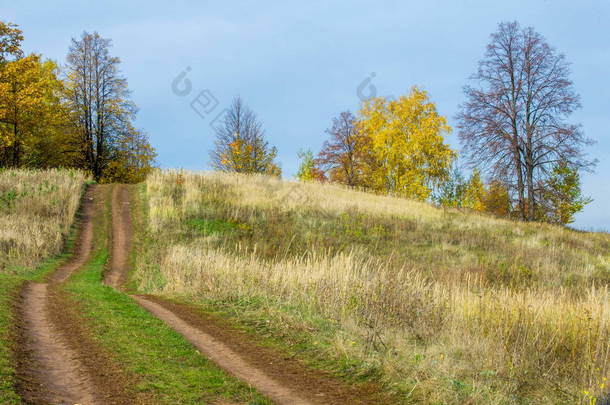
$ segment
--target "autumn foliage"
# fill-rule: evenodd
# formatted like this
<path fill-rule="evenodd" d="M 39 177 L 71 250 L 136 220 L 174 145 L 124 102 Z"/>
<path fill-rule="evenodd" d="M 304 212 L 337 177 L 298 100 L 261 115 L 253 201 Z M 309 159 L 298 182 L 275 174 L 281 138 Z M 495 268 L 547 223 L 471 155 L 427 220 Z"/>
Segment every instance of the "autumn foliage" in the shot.
<path fill-rule="evenodd" d="M 14 24 L 0 22 L 0 167 L 50 168 L 55 167 L 79 168 L 91 173 L 95 180 L 105 182 L 141 182 L 153 166 L 156 154 L 146 135 L 131 124 L 135 115 L 135 106 L 130 98 L 126 80 L 120 76 L 118 65 L 120 61 L 109 54 L 110 41 L 95 34 L 84 33 L 80 39 L 73 39 L 65 72 L 60 71 L 57 64 L 37 54 L 24 55 L 21 49 L 22 33 Z"/>

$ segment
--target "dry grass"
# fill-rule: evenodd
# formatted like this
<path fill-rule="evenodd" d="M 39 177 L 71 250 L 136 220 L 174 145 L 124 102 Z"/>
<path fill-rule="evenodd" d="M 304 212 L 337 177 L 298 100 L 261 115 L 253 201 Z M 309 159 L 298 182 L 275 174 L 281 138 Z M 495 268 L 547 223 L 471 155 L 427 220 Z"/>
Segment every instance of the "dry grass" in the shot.
<path fill-rule="evenodd" d="M 288 306 L 303 314 L 317 314 L 335 322 L 346 334 L 336 334 L 332 345 L 334 353 L 374 365 L 390 388 L 402 391 L 406 403 L 489 404 L 547 404 L 588 402 L 591 395 L 601 394 L 610 371 L 610 235 L 582 233 L 548 225 L 519 223 L 464 212 L 442 210 L 417 202 L 363 193 L 332 185 L 290 183 L 264 177 L 205 173 L 156 172 L 146 181 L 149 229 L 155 237 L 138 259 L 136 277 L 142 289 L 156 293 L 202 295 L 227 302 L 258 298 Z"/>
<path fill-rule="evenodd" d="M 43 259 L 60 252 L 64 239 L 68 233 L 77 209 L 86 178 L 85 174 L 77 171 L 59 170 L 38 171 L 34 170 L 1 170 L 0 175 L 0 271 L 37 266 Z"/>

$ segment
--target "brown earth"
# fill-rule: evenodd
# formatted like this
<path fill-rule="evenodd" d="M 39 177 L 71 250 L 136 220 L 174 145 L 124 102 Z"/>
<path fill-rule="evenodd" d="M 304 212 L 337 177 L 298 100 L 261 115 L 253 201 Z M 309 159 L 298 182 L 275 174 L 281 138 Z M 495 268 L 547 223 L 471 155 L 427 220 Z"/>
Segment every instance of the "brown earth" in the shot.
<path fill-rule="evenodd" d="M 129 253 L 132 229 L 131 222 L 130 206 L 129 189 L 127 185 L 120 184 L 113 187 L 112 195 L 112 243 L 111 264 L 107 272 L 105 272 L 104 281 L 107 285 L 117 289 L 123 284 L 126 278 L 129 259 Z"/>
<path fill-rule="evenodd" d="M 53 404 L 114 405 L 151 404 L 153 400 L 134 393 L 132 389 L 137 383 L 137 379 L 124 371 L 107 352 L 100 348 L 72 301 L 63 295 L 59 284 L 66 280 L 87 261 L 91 254 L 93 239 L 93 217 L 104 211 L 104 203 L 112 196 L 112 249 L 110 265 L 104 277 L 105 283 L 118 289 L 127 277 L 132 229 L 130 214 L 129 186 L 91 186 L 85 195 L 80 212 L 79 236 L 73 256 L 48 277 L 48 283 L 26 283 L 18 302 L 17 346 L 16 350 L 18 390 L 26 404 L 43 405 Z M 148 296 L 133 296 L 137 302 L 187 339 L 202 353 L 226 371 L 247 383 L 279 405 L 339 405 L 390 404 L 394 402 L 382 396 L 375 385 L 352 386 L 324 372 L 312 369 L 297 360 L 259 343 L 248 334 L 230 327 L 221 320 L 192 306 Z"/>
<path fill-rule="evenodd" d="M 69 260 L 48 277 L 48 283 L 25 283 L 17 304 L 16 312 L 18 316 L 15 355 L 17 366 L 17 389 L 25 404 L 42 405 L 56 404 L 109 405 L 119 405 L 143 403 L 148 402 L 131 394 L 127 388 L 131 379 L 94 340 L 73 303 L 63 296 L 60 284 L 87 262 L 91 254 L 93 238 L 93 216 L 102 211 L 110 189 L 106 186 L 91 186 L 86 192 L 79 211 L 79 230 L 74 253 Z"/>
<path fill-rule="evenodd" d="M 335 405 L 394 404 L 392 400 L 380 394 L 379 388 L 373 384 L 353 386 L 341 381 L 325 372 L 308 367 L 299 361 L 275 350 L 257 343 L 253 337 L 242 331 L 232 328 L 213 316 L 187 305 L 151 296 L 136 296 L 135 299 L 145 308 L 186 338 L 203 354 L 229 373 L 254 387 L 261 393 L 279 405 Z"/>

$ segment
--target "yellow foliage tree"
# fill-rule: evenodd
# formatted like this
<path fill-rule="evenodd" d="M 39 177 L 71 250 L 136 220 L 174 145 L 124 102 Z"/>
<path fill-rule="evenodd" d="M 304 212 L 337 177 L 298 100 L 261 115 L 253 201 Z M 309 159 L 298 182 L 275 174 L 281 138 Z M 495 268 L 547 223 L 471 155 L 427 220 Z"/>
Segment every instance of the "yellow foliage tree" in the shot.
<path fill-rule="evenodd" d="M 507 186 L 498 180 L 493 180 L 488 186 L 484 199 L 484 203 L 486 211 L 497 216 L 504 217 L 510 216 L 512 208 L 511 200 Z"/>
<path fill-rule="evenodd" d="M 382 191 L 424 201 L 430 196 L 432 189 L 446 179 L 450 168 L 457 154 L 444 141 L 444 135 L 450 133 L 451 129 L 447 123 L 446 118 L 438 114 L 435 105 L 430 101 L 426 92 L 414 86 L 408 96 L 402 96 L 397 100 L 388 100 L 384 98 L 375 98 L 365 103 L 359 113 L 359 128 L 369 139 L 368 148 L 372 158 L 363 170 L 367 186 L 377 191 Z"/>
<path fill-rule="evenodd" d="M 471 209 L 477 211 L 484 211 L 486 208 L 484 203 L 486 196 L 486 190 L 479 171 L 475 169 L 468 182 L 465 189 L 464 194 L 462 206 L 465 208 Z"/>
<path fill-rule="evenodd" d="M 147 134 L 134 128 L 130 125 L 127 130 L 118 139 L 101 181 L 105 183 L 119 182 L 126 183 L 136 183 L 144 181 L 146 177 L 154 168 L 154 162 L 157 155 L 155 149 L 151 146 Z"/>
<path fill-rule="evenodd" d="M 42 61 L 39 55 L 33 54 L 26 57 L 3 63 L 0 70 L 0 165 L 16 167 L 26 165 L 32 167 L 67 166 L 65 159 L 68 155 L 62 156 L 58 153 L 70 141 L 69 121 L 67 112 L 63 106 L 60 98 L 62 83 L 57 77 L 57 65 L 51 61 Z"/>

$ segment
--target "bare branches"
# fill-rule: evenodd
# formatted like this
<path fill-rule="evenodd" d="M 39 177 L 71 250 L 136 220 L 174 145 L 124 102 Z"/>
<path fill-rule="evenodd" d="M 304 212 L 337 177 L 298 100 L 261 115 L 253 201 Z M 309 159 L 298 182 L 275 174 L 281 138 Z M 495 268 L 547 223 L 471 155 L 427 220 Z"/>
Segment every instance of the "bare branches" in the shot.
<path fill-rule="evenodd" d="M 576 169 L 590 169 L 595 163 L 586 159 L 582 148 L 592 143 L 583 134 L 580 126 L 568 123 L 568 118 L 580 105 L 579 96 L 575 93 L 572 82 L 569 78 L 570 70 L 564 55 L 558 53 L 546 43 L 545 39 L 532 28 L 521 28 L 517 22 L 500 24 L 497 32 L 493 34 L 485 55 L 471 81 L 464 89 L 467 100 L 461 107 L 458 119 L 459 136 L 468 155 L 471 166 L 487 169 L 491 177 L 513 185 L 512 193 L 519 206 L 522 219 L 534 220 L 539 185 L 545 183 L 554 166 L 562 161 Z"/>
<path fill-rule="evenodd" d="M 359 168 L 358 155 L 362 146 L 363 138 L 359 132 L 356 123 L 356 117 L 349 111 L 344 111 L 337 117 L 333 118 L 332 127 L 326 130 L 327 134 L 331 136 L 331 140 L 325 142 L 316 160 L 316 165 L 320 166 L 325 172 L 330 172 L 331 180 L 340 182 L 350 186 L 354 186 L 359 185 Z"/>
<path fill-rule="evenodd" d="M 101 178 L 110 161 L 114 147 L 122 137 L 127 135 L 132 129 L 131 122 L 135 115 L 136 108 L 131 99 L 126 79 L 120 75 L 119 68 L 120 58 L 110 56 L 109 51 L 111 40 L 103 38 L 97 33 L 90 34 L 85 31 L 79 39 L 73 39 L 67 58 L 67 68 L 66 77 L 68 102 L 75 113 L 75 117 L 82 136 L 84 163 L 97 181 Z"/>
<path fill-rule="evenodd" d="M 240 97 L 235 97 L 225 117 L 223 126 L 217 130 L 215 145 L 215 149 L 211 151 L 210 155 L 213 167 L 218 170 L 245 173 L 263 173 L 273 175 L 280 175 L 280 168 L 274 161 L 277 154 L 276 148 L 270 146 L 264 137 L 264 131 L 261 123 L 251 109 L 246 106 Z"/>

